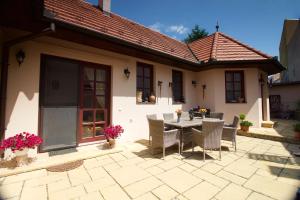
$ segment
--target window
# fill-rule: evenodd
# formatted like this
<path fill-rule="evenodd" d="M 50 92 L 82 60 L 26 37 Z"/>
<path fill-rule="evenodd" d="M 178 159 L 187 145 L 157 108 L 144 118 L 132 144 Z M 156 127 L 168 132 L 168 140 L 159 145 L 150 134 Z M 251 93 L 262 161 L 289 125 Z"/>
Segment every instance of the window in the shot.
<path fill-rule="evenodd" d="M 225 79 L 226 97 L 226 103 L 244 103 L 245 101 L 244 81 L 244 72 L 242 71 L 226 71 L 225 74 Z"/>
<path fill-rule="evenodd" d="M 140 103 L 145 102 L 149 102 L 149 98 L 151 94 L 152 92 L 153 94 L 153 66 L 148 64 L 138 62 L 137 65 L 137 102 Z M 138 98 L 138 93 L 141 93 L 141 99 L 139 96 Z"/>
<path fill-rule="evenodd" d="M 181 71 L 173 70 L 172 71 L 172 84 L 173 98 L 173 102 L 178 103 L 182 103 L 184 102 L 183 91 L 183 73 Z"/>

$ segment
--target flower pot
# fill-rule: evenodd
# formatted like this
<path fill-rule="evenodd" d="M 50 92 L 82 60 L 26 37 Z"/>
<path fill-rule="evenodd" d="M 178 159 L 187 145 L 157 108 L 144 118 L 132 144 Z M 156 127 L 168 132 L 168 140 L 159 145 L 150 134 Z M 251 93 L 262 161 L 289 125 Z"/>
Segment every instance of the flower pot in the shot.
<path fill-rule="evenodd" d="M 245 132 L 249 132 L 249 126 L 241 126 L 241 130 Z"/>
<path fill-rule="evenodd" d="M 15 158 L 17 167 L 18 166 L 20 166 L 25 165 L 23 164 L 27 162 L 28 155 L 28 151 L 29 149 L 27 148 L 22 149 L 24 150 L 16 150 L 14 153 L 16 157 Z"/>
<path fill-rule="evenodd" d="M 143 92 L 141 91 L 137 91 L 136 96 L 137 101 L 138 103 L 142 103 L 142 98 Z"/>
<path fill-rule="evenodd" d="M 155 95 L 152 94 L 149 98 L 149 99 L 151 103 L 155 103 L 156 102 L 156 98 Z"/>
<path fill-rule="evenodd" d="M 115 146 L 115 139 L 111 139 L 111 137 L 108 141 L 110 148 L 116 147 Z"/>

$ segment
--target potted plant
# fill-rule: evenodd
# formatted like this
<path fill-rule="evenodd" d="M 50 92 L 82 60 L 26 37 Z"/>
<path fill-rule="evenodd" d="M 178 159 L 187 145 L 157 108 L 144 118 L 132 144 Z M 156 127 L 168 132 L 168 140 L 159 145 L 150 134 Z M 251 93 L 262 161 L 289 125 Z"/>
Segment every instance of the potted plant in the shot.
<path fill-rule="evenodd" d="M 241 129 L 242 131 L 247 132 L 249 131 L 249 127 L 254 125 L 253 124 L 253 123 L 249 121 L 247 121 L 245 120 L 246 116 L 245 114 L 240 114 L 240 116 L 239 116 L 241 121 L 240 123 Z"/>
<path fill-rule="evenodd" d="M 150 97 L 149 98 L 149 99 L 151 103 L 155 103 L 156 101 L 156 95 L 155 97 L 154 93 L 151 93 Z"/>
<path fill-rule="evenodd" d="M 181 116 L 182 112 L 182 110 L 181 109 L 177 109 L 175 112 L 177 113 L 177 121 L 179 124 Z"/>
<path fill-rule="evenodd" d="M 201 114 L 203 119 L 205 119 L 205 116 L 207 112 L 207 109 L 205 108 L 200 108 L 199 111 Z"/>
<path fill-rule="evenodd" d="M 119 125 L 117 125 L 115 126 L 112 125 L 104 129 L 104 133 L 108 143 L 111 148 L 115 146 L 115 139 L 119 137 L 124 131 L 124 129 Z"/>
<path fill-rule="evenodd" d="M 27 132 L 23 132 L 15 135 L 16 136 L 10 137 L 2 141 L 0 147 L 1 150 L 11 149 L 11 151 L 15 154 L 17 163 L 17 166 L 20 166 L 21 162 L 23 159 L 28 157 L 28 151 L 31 147 L 32 149 L 40 145 L 43 141 L 40 137 L 33 134 L 31 134 Z"/>
<path fill-rule="evenodd" d="M 300 123 L 298 123 L 294 125 L 295 137 L 296 140 L 300 140 Z"/>

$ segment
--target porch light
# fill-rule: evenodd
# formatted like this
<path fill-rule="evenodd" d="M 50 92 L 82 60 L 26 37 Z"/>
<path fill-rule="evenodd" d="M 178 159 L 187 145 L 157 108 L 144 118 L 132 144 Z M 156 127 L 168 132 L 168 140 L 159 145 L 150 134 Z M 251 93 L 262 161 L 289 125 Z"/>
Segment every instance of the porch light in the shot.
<path fill-rule="evenodd" d="M 161 87 L 163 82 L 162 81 L 158 81 L 158 86 Z"/>
<path fill-rule="evenodd" d="M 16 55 L 16 59 L 19 64 L 19 66 L 24 62 L 25 56 L 25 52 L 23 50 L 19 50 Z"/>
<path fill-rule="evenodd" d="M 195 88 L 197 84 L 197 81 L 193 80 L 192 79 L 192 84 Z"/>
<path fill-rule="evenodd" d="M 130 72 L 128 68 L 127 68 L 125 69 L 124 70 L 124 75 L 125 75 L 128 80 L 130 76 Z"/>
<path fill-rule="evenodd" d="M 264 78 L 263 80 L 262 74 L 259 79 L 260 86 L 261 84 L 263 86 L 265 83 Z"/>

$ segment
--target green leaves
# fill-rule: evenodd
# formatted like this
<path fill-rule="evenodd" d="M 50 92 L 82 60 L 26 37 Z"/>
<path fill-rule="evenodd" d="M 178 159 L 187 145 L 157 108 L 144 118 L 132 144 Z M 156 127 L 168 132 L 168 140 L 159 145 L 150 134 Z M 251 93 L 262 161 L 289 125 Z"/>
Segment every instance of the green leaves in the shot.
<path fill-rule="evenodd" d="M 194 25 L 196 26 L 192 29 L 191 33 L 189 33 L 187 37 L 183 40 L 186 43 L 190 43 L 204 37 L 208 36 L 209 33 L 203 28 L 202 28 L 198 25 Z"/>

